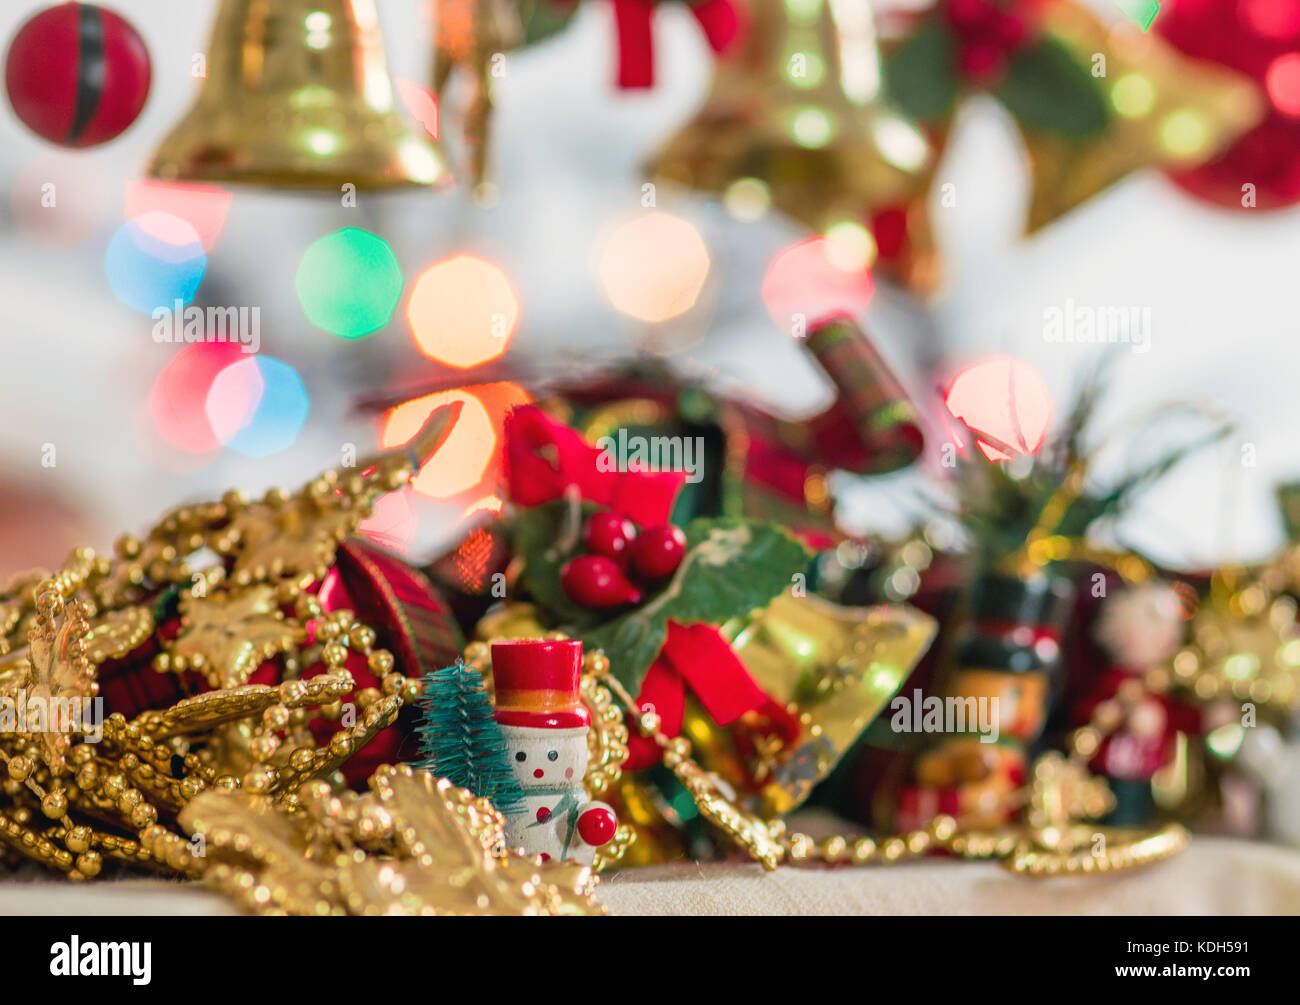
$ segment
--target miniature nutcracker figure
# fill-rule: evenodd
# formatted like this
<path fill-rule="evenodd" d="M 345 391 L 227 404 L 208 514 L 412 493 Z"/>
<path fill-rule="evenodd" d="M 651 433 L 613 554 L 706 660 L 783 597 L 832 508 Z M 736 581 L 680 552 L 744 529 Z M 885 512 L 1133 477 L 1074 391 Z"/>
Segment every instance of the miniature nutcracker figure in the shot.
<path fill-rule="evenodd" d="M 921 826 L 936 813 L 952 814 L 975 826 L 997 826 L 1013 813 L 1012 793 L 1024 783 L 1028 764 L 1047 717 L 1049 699 L 1059 662 L 1060 644 L 1073 591 L 1072 583 L 1050 572 L 1022 578 L 989 571 L 970 585 L 970 609 L 942 681 L 945 700 L 957 699 L 977 709 L 982 704 L 995 711 L 998 739 L 991 744 L 971 735 L 951 734 L 920 756 L 915 766 L 916 785 L 901 792 L 897 827 Z"/>
<path fill-rule="evenodd" d="M 509 845 L 550 860 L 592 863 L 596 849 L 611 840 L 618 824 L 610 806 L 589 799 L 583 784 L 588 758 L 587 735 L 591 717 L 579 694 L 582 653 L 582 641 L 525 639 L 494 643 L 492 649 L 496 718 L 507 746 L 508 756 L 524 794 L 524 810 L 506 815 L 506 838 Z"/>

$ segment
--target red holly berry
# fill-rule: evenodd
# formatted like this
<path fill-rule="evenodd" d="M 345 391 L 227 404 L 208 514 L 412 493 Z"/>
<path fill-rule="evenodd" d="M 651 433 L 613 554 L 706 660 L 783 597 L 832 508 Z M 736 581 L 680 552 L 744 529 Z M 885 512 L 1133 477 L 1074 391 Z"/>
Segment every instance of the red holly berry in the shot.
<path fill-rule="evenodd" d="M 569 561 L 561 568 L 561 584 L 566 594 L 570 599 L 584 607 L 594 609 L 616 607 L 639 602 L 642 593 L 626 577 L 616 561 L 602 555 L 581 555 Z"/>
<path fill-rule="evenodd" d="M 680 564 L 685 553 L 686 537 L 680 528 L 670 525 L 663 525 L 646 529 L 633 545 L 633 565 L 638 574 L 648 579 L 660 579 L 671 575 Z"/>
<path fill-rule="evenodd" d="M 995 9 L 989 0 L 950 0 L 947 6 L 948 19 L 953 26 L 959 29 L 970 29 L 982 24 L 995 14 Z"/>
<path fill-rule="evenodd" d="M 978 83 L 990 83 L 1000 76 L 1005 65 L 1005 52 L 996 45 L 985 42 L 977 42 L 961 47 L 958 59 L 963 75 L 967 78 Z"/>
<path fill-rule="evenodd" d="M 630 520 L 611 510 L 594 513 L 588 520 L 585 529 L 584 540 L 585 546 L 590 553 L 601 555 L 614 560 L 625 567 L 629 556 L 630 544 L 636 537 L 637 532 L 635 524 Z"/>
<path fill-rule="evenodd" d="M 992 86 L 1005 74 L 1009 58 L 1031 42 L 1040 30 L 1039 20 L 1041 3 L 1037 0 L 1017 0 L 997 6 L 988 0 L 949 0 L 946 9 L 947 18 L 957 39 L 959 67 L 963 76 L 974 84 L 985 87 Z"/>
<path fill-rule="evenodd" d="M 1000 13 L 994 23 L 993 33 L 997 43 L 1007 52 L 1011 52 L 1019 48 L 1026 40 L 1029 33 L 1029 24 L 1024 16 L 1013 13 Z"/>

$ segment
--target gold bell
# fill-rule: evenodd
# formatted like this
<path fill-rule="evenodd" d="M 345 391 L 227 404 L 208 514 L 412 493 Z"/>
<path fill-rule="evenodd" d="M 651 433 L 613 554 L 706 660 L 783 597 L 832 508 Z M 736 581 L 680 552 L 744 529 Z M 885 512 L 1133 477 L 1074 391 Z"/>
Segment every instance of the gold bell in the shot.
<path fill-rule="evenodd" d="M 769 816 L 786 814 L 802 803 L 894 696 L 928 648 L 938 630 L 934 618 L 905 604 L 851 609 L 812 595 L 794 596 L 789 590 L 753 617 L 725 624 L 721 629 L 759 687 L 773 699 L 797 709 L 802 734 L 796 750 L 768 748 L 757 742 L 751 752 L 741 753 L 734 746 L 735 731 L 703 730 L 689 709 L 682 732 L 691 739 L 702 765 L 738 787 L 755 793 L 743 802 L 748 810 Z M 711 747 L 715 758 L 705 756 Z"/>
<path fill-rule="evenodd" d="M 762 208 L 764 202 L 820 232 L 841 221 L 861 222 L 876 210 L 905 204 L 923 188 L 932 159 L 931 147 L 919 129 L 883 103 L 875 33 L 868 4 L 836 0 L 749 0 L 747 27 L 738 49 L 718 62 L 711 92 L 702 110 L 661 149 L 652 166 L 652 176 L 703 191 L 737 197 Z"/>
<path fill-rule="evenodd" d="M 194 107 L 158 147 L 147 173 L 162 180 L 248 183 L 283 187 L 336 188 L 348 183 L 365 190 L 451 182 L 441 152 L 428 138 L 410 131 L 398 117 L 374 0 L 221 0 L 206 56 L 206 74 Z"/>

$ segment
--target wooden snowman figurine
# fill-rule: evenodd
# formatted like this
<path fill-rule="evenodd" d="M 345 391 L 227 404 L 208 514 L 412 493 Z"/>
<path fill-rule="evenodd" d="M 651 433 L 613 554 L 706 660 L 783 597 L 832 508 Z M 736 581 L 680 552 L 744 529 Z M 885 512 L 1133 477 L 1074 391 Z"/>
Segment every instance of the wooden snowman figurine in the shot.
<path fill-rule="evenodd" d="M 579 694 L 583 644 L 578 640 L 524 639 L 492 644 L 492 660 L 495 694 L 495 717 L 507 747 L 507 754 L 524 794 L 524 811 L 505 815 L 507 845 L 548 860 L 592 863 L 596 849 L 611 840 L 618 824 L 612 809 L 604 803 L 590 800 L 583 784 L 588 759 L 587 736 L 591 717 Z"/>

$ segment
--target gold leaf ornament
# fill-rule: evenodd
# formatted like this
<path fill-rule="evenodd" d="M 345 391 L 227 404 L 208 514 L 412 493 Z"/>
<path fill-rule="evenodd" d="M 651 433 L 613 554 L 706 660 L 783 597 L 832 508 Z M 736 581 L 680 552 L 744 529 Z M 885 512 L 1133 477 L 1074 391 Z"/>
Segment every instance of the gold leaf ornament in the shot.
<path fill-rule="evenodd" d="M 180 817 L 191 837 L 202 836 L 207 848 L 204 882 L 236 898 L 246 909 L 265 914 L 436 915 L 531 914 L 604 914 L 592 894 L 595 883 L 591 870 L 544 867 L 535 859 L 504 853 L 503 819 L 489 803 L 424 771 L 386 765 L 372 775 L 368 794 L 333 793 L 322 782 L 302 787 L 297 812 L 290 812 L 261 797 L 245 793 L 206 793 L 195 799 Z M 384 848 L 380 858 L 357 853 L 363 843 Z"/>
<path fill-rule="evenodd" d="M 168 650 L 168 658 L 160 662 L 160 668 L 181 671 L 191 669 L 201 672 L 213 687 L 223 688 L 241 685 L 263 660 L 293 649 L 301 637 L 285 620 L 277 605 L 274 588 L 260 584 L 238 593 L 222 593 L 201 597 L 183 593 L 180 603 L 181 630 Z"/>

